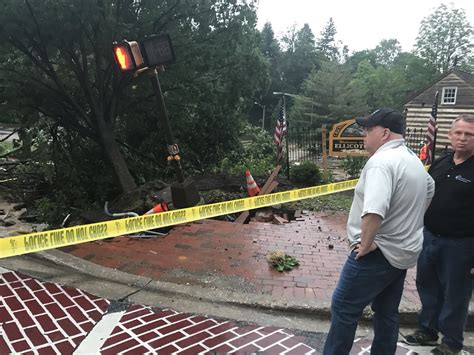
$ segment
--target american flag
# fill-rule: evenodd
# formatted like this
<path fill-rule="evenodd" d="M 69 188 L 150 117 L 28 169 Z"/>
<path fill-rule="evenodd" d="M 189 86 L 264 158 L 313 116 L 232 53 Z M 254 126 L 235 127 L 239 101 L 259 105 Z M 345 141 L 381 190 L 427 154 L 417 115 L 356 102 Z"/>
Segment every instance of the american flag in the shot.
<path fill-rule="evenodd" d="M 287 131 L 286 116 L 285 98 L 283 94 L 280 100 L 280 108 L 274 134 L 274 142 L 277 146 L 277 165 L 279 164 L 282 158 L 283 154 L 283 139 L 286 132 Z"/>
<path fill-rule="evenodd" d="M 429 120 L 426 138 L 428 150 L 427 158 L 425 162 L 426 165 L 430 165 L 434 159 L 434 155 L 436 142 L 436 123 L 438 107 L 438 101 L 439 93 L 437 90 L 434 100 Z"/>

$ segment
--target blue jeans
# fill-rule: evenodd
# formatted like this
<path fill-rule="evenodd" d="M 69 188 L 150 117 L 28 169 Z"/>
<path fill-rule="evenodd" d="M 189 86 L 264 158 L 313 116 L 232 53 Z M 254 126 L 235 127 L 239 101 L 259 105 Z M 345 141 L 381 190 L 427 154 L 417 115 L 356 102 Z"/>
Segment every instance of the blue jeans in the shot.
<path fill-rule="evenodd" d="M 468 313 L 469 304 L 472 293 L 472 282 L 470 273 L 474 260 L 474 236 L 470 238 L 454 239 L 438 237 L 425 228 L 423 248 L 418 260 L 417 269 L 417 288 L 422 304 L 422 309 L 419 316 L 419 328 L 427 334 L 437 335 L 439 330 L 443 336 L 442 342 L 455 349 L 463 349 L 463 333 Z"/>
<path fill-rule="evenodd" d="M 403 287 L 406 274 L 406 270 L 397 269 L 388 262 L 380 250 L 376 250 L 355 261 L 356 251 L 350 254 L 342 270 L 339 281 L 332 298 L 331 311 L 331 325 L 324 349 L 323 355 L 348 355 L 352 347 L 358 322 L 366 306 L 371 303 L 371 307 L 374 312 L 374 337 L 371 349 L 371 354 L 382 354 L 386 355 L 395 354 L 399 328 L 399 314 L 398 309 L 403 291 Z"/>

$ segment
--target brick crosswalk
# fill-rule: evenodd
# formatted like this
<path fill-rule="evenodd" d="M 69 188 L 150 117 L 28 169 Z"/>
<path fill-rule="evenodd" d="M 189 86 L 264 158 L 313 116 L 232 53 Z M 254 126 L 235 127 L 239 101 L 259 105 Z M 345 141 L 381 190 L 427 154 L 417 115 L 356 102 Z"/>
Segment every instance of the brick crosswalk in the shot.
<path fill-rule="evenodd" d="M 212 353 L 254 353 L 317 354 L 316 350 L 305 344 L 305 337 L 296 336 L 283 329 L 253 325 L 240 326 L 234 323 L 202 316 L 176 312 L 172 310 L 153 308 L 137 305 L 130 305 L 101 347 L 96 351 L 105 354 L 177 353 L 181 354 Z M 18 353 L 57 354 L 72 354 L 87 336 L 94 326 L 100 327 L 100 322 L 110 304 L 108 300 L 99 298 L 77 289 L 49 282 L 43 282 L 17 272 L 9 271 L 0 274 L 0 354 Z"/>
<path fill-rule="evenodd" d="M 12 352 L 19 353 L 27 352 L 34 348 L 41 354 L 62 353 L 60 354 L 70 353 L 78 346 L 106 311 L 109 301 L 94 296 L 77 289 L 58 285 L 54 283 L 42 282 L 17 272 L 7 272 L 0 274 L 0 328 L 1 335 L 0 340 L 0 354 L 7 354 Z"/>
<path fill-rule="evenodd" d="M 287 329 L 243 323 L 155 307 L 122 304 L 94 296 L 78 289 L 38 280 L 20 273 L 0 268 L 0 354 L 83 354 L 98 353 L 106 355 L 119 354 L 199 354 L 320 354 L 324 335 L 317 340 L 318 349 L 314 348 L 315 340 L 300 334 L 295 334 Z M 370 339 L 357 337 L 350 355 L 370 353 Z M 400 343 L 395 354 L 415 355 L 419 353 Z M 96 329 L 109 329 L 101 334 L 100 339 L 90 339 L 97 335 Z M 110 324 L 105 324 L 107 317 L 113 315 L 117 318 Z"/>
<path fill-rule="evenodd" d="M 126 312 L 101 349 L 102 354 L 115 354 L 119 353 L 132 354 L 151 352 L 185 354 L 210 353 L 226 353 L 308 354 L 316 354 L 316 350 L 304 344 L 305 338 L 291 334 L 283 329 L 253 325 L 241 326 L 231 322 L 156 308 L 150 308 L 134 305 Z"/>

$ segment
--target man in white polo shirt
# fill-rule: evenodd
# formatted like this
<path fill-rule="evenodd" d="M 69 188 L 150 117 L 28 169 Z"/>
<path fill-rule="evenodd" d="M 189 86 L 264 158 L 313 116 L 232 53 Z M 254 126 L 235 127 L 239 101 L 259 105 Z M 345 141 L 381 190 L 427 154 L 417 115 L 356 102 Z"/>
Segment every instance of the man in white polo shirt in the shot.
<path fill-rule="evenodd" d="M 324 355 L 340 355 L 349 354 L 353 343 L 358 322 L 365 307 L 370 304 L 374 313 L 374 336 L 371 353 L 388 355 L 395 354 L 399 327 L 399 316 L 398 309 L 402 294 L 407 269 L 415 266 L 422 247 L 423 237 L 422 233 L 424 213 L 434 193 L 434 181 L 426 172 L 418 156 L 405 146 L 403 137 L 405 122 L 402 114 L 394 110 L 384 108 L 374 112 L 369 116 L 356 119 L 357 123 L 364 127 L 364 143 L 370 157 L 363 169 L 356 188 L 347 226 L 348 239 L 350 244 L 350 253 L 341 273 L 340 278 L 333 295 L 331 307 L 331 327 L 325 344 Z"/>

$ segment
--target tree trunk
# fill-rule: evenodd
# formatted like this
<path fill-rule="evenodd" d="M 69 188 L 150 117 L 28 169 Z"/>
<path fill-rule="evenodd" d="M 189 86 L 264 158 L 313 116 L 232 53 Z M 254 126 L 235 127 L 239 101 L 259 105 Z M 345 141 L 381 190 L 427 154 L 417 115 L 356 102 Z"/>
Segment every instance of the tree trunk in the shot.
<path fill-rule="evenodd" d="M 102 146 L 108 160 L 120 185 L 123 192 L 125 193 L 134 190 L 137 186 L 129 170 L 126 162 L 115 139 L 112 127 L 101 117 L 97 119 L 98 128 Z"/>

